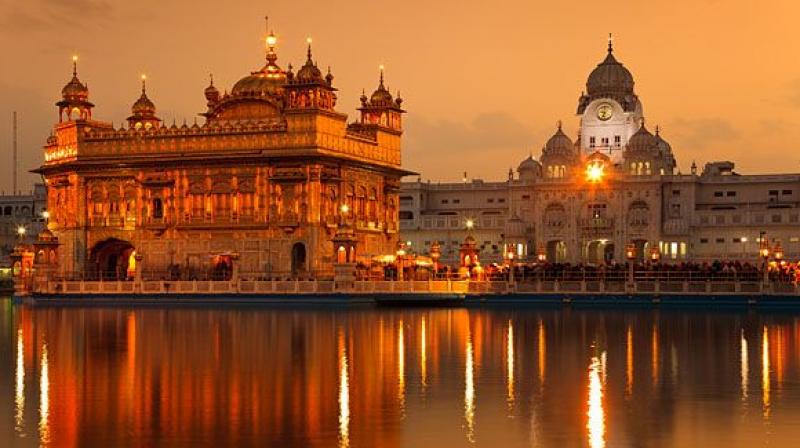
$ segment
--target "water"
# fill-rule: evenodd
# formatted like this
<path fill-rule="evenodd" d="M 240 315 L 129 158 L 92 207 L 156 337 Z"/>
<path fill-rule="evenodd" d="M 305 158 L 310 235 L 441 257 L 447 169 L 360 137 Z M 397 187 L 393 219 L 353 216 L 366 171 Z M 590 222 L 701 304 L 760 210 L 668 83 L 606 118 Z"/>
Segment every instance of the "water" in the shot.
<path fill-rule="evenodd" d="M 264 308 L 48 308 L 12 307 L 7 299 L 0 301 L 0 446 L 159 446 L 446 447 L 470 446 L 493 447 L 742 446 L 796 446 L 800 428 L 800 314 L 635 310 L 488 309 Z"/>

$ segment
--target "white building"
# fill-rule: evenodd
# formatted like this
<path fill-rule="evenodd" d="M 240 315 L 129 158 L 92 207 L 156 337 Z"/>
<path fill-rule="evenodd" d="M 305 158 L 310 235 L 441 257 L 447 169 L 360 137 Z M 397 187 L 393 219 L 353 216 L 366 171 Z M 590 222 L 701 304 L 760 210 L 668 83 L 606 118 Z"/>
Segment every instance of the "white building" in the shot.
<path fill-rule="evenodd" d="M 550 262 L 597 263 L 604 261 L 624 262 L 626 245 L 635 245 L 638 259 L 658 253 L 664 261 L 711 261 L 719 259 L 757 260 L 761 235 L 772 249 L 781 244 L 787 259 L 800 259 L 800 174 L 744 175 L 735 172 L 733 162 L 709 162 L 700 173 L 693 162 L 690 175 L 677 173 L 672 148 L 656 129 L 655 135 L 645 127 L 642 104 L 635 93 L 632 74 L 616 60 L 610 43 L 606 58 L 590 74 L 578 104 L 579 134 L 573 142 L 559 127 L 544 146 L 540 159 L 526 158 L 505 182 L 484 182 L 480 180 L 458 183 L 404 182 L 401 187 L 400 212 L 401 239 L 411 243 L 411 251 L 426 254 L 433 242 L 440 241 L 443 261 L 457 261 L 458 245 L 471 232 L 481 249 L 484 262 L 499 261 L 511 247 L 518 258 L 531 260 L 543 253 Z M 472 231 L 467 229 L 467 222 L 474 223 Z"/>
<path fill-rule="evenodd" d="M 46 200 L 47 194 L 44 184 L 36 184 L 30 194 L 8 195 L 0 195 L 0 267 L 9 265 L 8 255 L 12 252 L 14 247 L 21 239 L 17 230 L 21 227 L 25 229 L 24 239 L 30 242 L 44 229 L 44 220 L 42 213 L 46 208 Z"/>

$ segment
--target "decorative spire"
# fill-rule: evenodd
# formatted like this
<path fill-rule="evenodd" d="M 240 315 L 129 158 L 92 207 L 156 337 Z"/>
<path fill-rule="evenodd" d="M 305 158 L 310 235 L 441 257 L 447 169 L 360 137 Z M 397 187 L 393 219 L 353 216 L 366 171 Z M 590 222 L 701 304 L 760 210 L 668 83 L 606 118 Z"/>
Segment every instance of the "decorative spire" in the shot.
<path fill-rule="evenodd" d="M 76 77 L 77 79 L 77 65 L 78 57 L 77 55 L 73 55 L 72 57 L 73 65 L 73 77 Z"/>
<path fill-rule="evenodd" d="M 312 43 L 312 39 L 313 38 L 309 37 L 306 39 L 307 45 L 307 59 L 310 63 L 312 60 L 312 49 L 311 45 Z"/>
<path fill-rule="evenodd" d="M 558 131 L 561 131 L 562 129 L 562 122 L 563 121 L 559 120 L 558 119 L 557 124 Z"/>
<path fill-rule="evenodd" d="M 146 74 L 142 74 L 141 76 L 142 90 L 142 96 L 146 96 L 146 81 L 147 77 Z"/>
<path fill-rule="evenodd" d="M 384 72 L 385 68 L 383 64 L 381 64 L 380 66 L 379 64 L 380 76 L 379 88 L 384 88 Z"/>
<path fill-rule="evenodd" d="M 656 125 L 655 130 L 655 135 L 658 136 L 659 136 L 660 132 L 660 126 L 658 125 Z"/>
<path fill-rule="evenodd" d="M 213 73 L 209 73 L 210 87 L 214 87 L 214 80 Z"/>
<path fill-rule="evenodd" d="M 609 33 L 608 38 L 608 53 L 613 53 L 613 38 L 612 33 Z"/>

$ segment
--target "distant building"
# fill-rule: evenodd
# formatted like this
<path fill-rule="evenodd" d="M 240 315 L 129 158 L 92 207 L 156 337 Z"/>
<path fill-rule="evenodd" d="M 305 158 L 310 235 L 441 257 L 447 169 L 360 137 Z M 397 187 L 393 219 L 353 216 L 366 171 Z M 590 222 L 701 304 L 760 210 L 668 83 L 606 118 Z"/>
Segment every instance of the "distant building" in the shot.
<path fill-rule="evenodd" d="M 589 75 L 586 92 L 580 95 L 577 111 L 580 120 L 579 133 L 574 142 L 558 127 L 554 135 L 547 141 L 538 160 L 532 157 L 523 160 L 505 182 L 466 181 L 458 183 L 403 182 L 400 197 L 401 236 L 418 253 L 427 253 L 434 242 L 441 244 L 442 260 L 451 263 L 457 260 L 459 246 L 469 232 L 474 236 L 485 261 L 500 261 L 511 250 L 518 259 L 533 260 L 542 254 L 548 261 L 580 263 L 625 262 L 627 245 L 634 245 L 638 259 L 659 255 L 663 261 L 732 259 L 757 260 L 763 234 L 771 250 L 780 245 L 788 258 L 800 258 L 800 174 L 741 175 L 735 172 L 733 162 L 708 163 L 700 174 L 693 162 L 690 174 L 677 173 L 672 149 L 656 127 L 654 135 L 645 127 L 642 104 L 635 93 L 632 74 L 616 60 L 610 43 L 606 58 Z M 471 232 L 466 227 L 467 221 L 475 224 Z"/>
<path fill-rule="evenodd" d="M 397 243 L 399 178 L 408 173 L 401 168 L 402 99 L 389 93 L 381 70 L 378 86 L 370 96 L 361 95 L 360 117 L 354 123 L 336 109 L 337 94 L 330 71 L 324 74 L 313 60 L 310 43 L 306 60 L 296 72 L 278 66 L 274 34 L 267 37 L 266 64 L 241 79 L 223 93 L 211 82 L 204 92 L 203 124 L 164 125 L 142 79 L 142 90 L 125 125 L 118 127 L 94 117 L 88 87 L 79 79 L 76 67 L 57 104 L 60 118 L 45 146 L 45 162 L 37 171 L 47 180 L 51 231 L 58 239 L 58 266 L 62 273 L 123 278 L 130 275 L 138 263 L 142 270 L 160 276 L 175 272 L 188 277 L 210 272 L 228 277 L 234 267 L 248 279 L 278 276 L 306 277 L 332 274 L 336 252 L 333 241 L 340 227 L 348 227 L 347 237 L 356 239 L 355 259 L 368 262 L 373 256 L 394 252 Z"/>
<path fill-rule="evenodd" d="M 44 184 L 35 184 L 33 190 L 30 194 L 10 195 L 0 195 L 0 267 L 9 266 L 10 262 L 8 255 L 12 252 L 14 247 L 20 240 L 19 228 L 26 229 L 22 239 L 27 242 L 32 241 L 44 227 L 44 217 L 42 213 L 46 210 L 47 194 Z"/>

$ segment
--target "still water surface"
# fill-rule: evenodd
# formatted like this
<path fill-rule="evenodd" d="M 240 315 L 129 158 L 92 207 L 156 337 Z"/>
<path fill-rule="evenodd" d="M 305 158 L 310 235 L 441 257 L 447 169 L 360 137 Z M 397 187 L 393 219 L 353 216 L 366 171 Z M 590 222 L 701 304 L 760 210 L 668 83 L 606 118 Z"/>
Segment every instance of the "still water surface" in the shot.
<path fill-rule="evenodd" d="M 352 447 L 587 447 L 798 446 L 800 438 L 800 314 L 635 310 L 488 309 L 262 308 L 48 308 L 14 307 L 3 298 L 0 311 L 0 446 L 211 446 Z"/>

